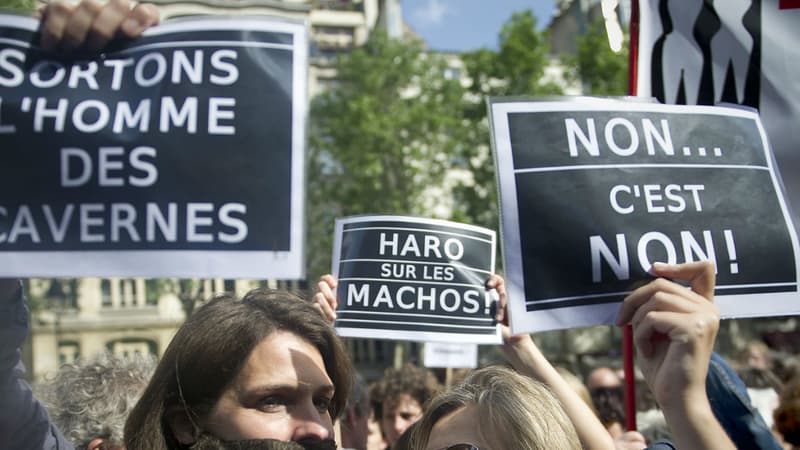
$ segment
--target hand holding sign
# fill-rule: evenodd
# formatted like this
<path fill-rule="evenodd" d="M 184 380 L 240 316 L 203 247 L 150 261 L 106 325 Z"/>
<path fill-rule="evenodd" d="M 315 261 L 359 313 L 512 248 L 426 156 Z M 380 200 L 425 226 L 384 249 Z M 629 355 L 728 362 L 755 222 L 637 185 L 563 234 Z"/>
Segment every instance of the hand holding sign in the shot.
<path fill-rule="evenodd" d="M 705 261 L 677 265 L 653 264 L 653 272 L 658 276 L 689 281 L 691 289 L 664 278 L 659 278 L 636 290 L 625 299 L 617 321 L 618 326 L 630 323 L 633 327 L 639 362 L 648 385 L 665 414 L 679 448 L 734 448 L 713 415 L 706 392 L 706 376 L 720 318 L 719 310 L 713 303 L 715 280 L 715 266 L 712 262 Z"/>
<path fill-rule="evenodd" d="M 331 322 L 335 321 L 337 317 L 336 311 L 338 307 L 338 303 L 335 296 L 335 292 L 338 285 L 338 280 L 332 274 L 326 274 L 320 277 L 320 280 L 317 285 L 317 291 L 312 299 L 312 301 L 317 309 Z"/>
<path fill-rule="evenodd" d="M 155 5 L 144 3 L 136 4 L 128 0 L 110 0 L 104 5 L 94 0 L 84 0 L 75 6 L 64 1 L 49 2 L 40 12 L 42 17 L 41 38 L 41 47 L 48 51 L 61 51 L 67 53 L 83 48 L 91 53 L 104 48 L 114 37 L 137 38 L 144 30 L 159 23 L 159 13 Z"/>
<path fill-rule="evenodd" d="M 633 326 L 636 346 L 642 370 L 659 404 L 663 404 L 690 396 L 705 397 L 705 379 L 712 349 L 719 325 L 719 310 L 713 303 L 714 277 L 715 266 L 710 262 L 706 261 L 677 265 L 654 264 L 653 269 L 656 275 L 690 281 L 691 289 L 664 278 L 659 278 L 636 290 L 624 300 L 617 323 L 621 325 L 629 323 Z"/>

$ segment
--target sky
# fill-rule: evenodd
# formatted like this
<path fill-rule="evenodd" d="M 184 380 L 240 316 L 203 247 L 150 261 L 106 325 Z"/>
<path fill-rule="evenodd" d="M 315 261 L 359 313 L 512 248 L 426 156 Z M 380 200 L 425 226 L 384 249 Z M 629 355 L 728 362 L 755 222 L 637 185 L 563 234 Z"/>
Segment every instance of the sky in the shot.
<path fill-rule="evenodd" d="M 540 28 L 548 24 L 555 10 L 555 0 L 401 0 L 401 6 L 404 19 L 427 43 L 430 49 L 444 51 L 467 51 L 482 48 L 496 49 L 499 31 L 513 12 L 531 9 L 537 17 Z"/>

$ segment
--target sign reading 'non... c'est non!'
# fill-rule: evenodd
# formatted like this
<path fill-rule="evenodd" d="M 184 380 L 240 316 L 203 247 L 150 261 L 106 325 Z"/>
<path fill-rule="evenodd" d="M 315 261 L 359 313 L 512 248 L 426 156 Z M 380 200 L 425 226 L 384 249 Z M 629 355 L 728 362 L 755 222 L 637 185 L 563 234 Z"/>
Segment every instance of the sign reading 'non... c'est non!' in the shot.
<path fill-rule="evenodd" d="M 711 259 L 718 266 L 716 301 L 724 317 L 779 315 L 799 312 L 797 241 L 775 167 L 757 112 L 736 108 L 664 105 L 605 99 L 579 98 L 573 101 L 505 101 L 498 99 L 489 103 L 501 196 L 503 241 L 512 331 L 516 333 L 614 323 L 621 299 L 638 284 L 651 278 L 647 273 L 653 262 L 676 263 Z"/>

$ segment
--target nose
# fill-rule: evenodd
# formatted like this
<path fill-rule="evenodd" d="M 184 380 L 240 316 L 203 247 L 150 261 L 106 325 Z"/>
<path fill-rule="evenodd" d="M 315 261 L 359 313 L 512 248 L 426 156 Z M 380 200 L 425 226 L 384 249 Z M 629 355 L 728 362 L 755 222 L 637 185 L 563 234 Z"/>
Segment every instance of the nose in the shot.
<path fill-rule="evenodd" d="M 312 404 L 296 409 L 292 417 L 292 426 L 293 432 L 291 441 L 303 443 L 313 443 L 333 438 L 333 429 L 332 422 L 327 412 L 320 412 L 315 405 Z"/>
<path fill-rule="evenodd" d="M 397 434 L 398 435 L 402 434 L 408 427 L 408 421 L 400 417 L 395 417 L 392 424 L 394 430 Z"/>

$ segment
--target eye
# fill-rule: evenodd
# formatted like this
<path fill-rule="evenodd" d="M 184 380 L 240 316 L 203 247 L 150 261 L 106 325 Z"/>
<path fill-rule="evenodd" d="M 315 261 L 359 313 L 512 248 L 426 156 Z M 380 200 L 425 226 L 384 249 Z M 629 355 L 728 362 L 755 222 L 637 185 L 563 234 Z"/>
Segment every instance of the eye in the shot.
<path fill-rule="evenodd" d="M 324 396 L 314 398 L 314 403 L 319 412 L 327 412 L 331 404 L 332 398 Z"/>
<path fill-rule="evenodd" d="M 285 400 L 282 396 L 272 395 L 263 398 L 258 402 L 259 409 L 266 411 L 273 411 L 282 407 L 285 406 Z"/>

